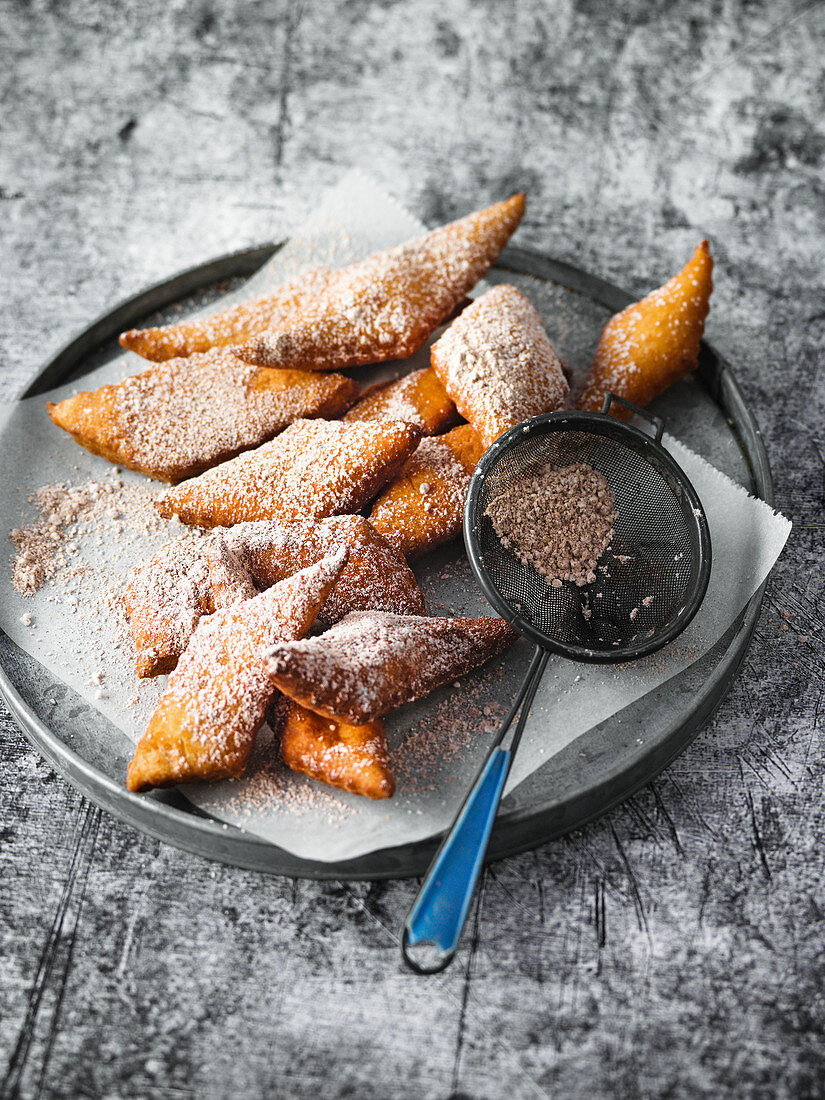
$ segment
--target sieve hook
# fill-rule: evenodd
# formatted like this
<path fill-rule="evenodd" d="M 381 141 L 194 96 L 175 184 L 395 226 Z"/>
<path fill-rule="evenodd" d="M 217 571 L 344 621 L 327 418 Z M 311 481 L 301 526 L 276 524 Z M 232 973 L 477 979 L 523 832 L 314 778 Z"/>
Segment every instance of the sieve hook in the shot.
<path fill-rule="evenodd" d="M 401 944 L 403 957 L 409 968 L 422 975 L 438 973 L 448 966 L 455 954 L 481 870 L 501 797 L 534 697 L 549 658 L 549 652 L 536 645 L 529 668 L 512 707 L 504 721 L 467 796 L 429 869 L 404 925 Z M 509 748 L 503 749 L 500 745 L 520 708 L 521 712 Z"/>
<path fill-rule="evenodd" d="M 649 413 L 644 409 L 614 393 L 606 392 L 602 409 L 602 414 L 609 414 L 611 404 L 615 403 L 627 409 L 651 424 L 654 429 L 654 441 L 660 444 L 664 430 L 664 422 L 662 418 Z"/>

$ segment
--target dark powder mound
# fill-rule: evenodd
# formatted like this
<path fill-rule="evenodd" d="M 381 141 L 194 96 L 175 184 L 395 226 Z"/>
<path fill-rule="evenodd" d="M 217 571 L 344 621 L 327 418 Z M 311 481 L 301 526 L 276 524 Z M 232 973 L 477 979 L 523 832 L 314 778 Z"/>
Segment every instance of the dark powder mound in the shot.
<path fill-rule="evenodd" d="M 521 561 L 531 566 L 544 576 L 553 587 L 559 587 L 563 581 L 571 581 L 580 586 L 594 581 L 598 559 L 612 538 L 616 512 L 613 494 L 603 475 L 583 462 L 562 467 L 546 466 L 530 469 L 511 481 L 506 490 L 490 501 L 485 512 L 490 518 L 503 546 L 512 550 Z"/>

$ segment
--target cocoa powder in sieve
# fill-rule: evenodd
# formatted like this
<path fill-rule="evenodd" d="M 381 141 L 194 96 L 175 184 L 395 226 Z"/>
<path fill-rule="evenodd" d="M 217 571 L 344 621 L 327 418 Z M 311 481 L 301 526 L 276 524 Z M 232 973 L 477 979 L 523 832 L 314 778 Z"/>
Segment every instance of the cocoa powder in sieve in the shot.
<path fill-rule="evenodd" d="M 585 463 L 577 463 L 562 467 L 551 466 L 533 467 L 512 480 L 504 491 L 490 501 L 484 513 L 490 518 L 502 545 L 514 552 L 519 559 L 541 573 L 553 587 L 560 587 L 563 581 L 571 581 L 580 586 L 595 581 L 598 559 L 612 538 L 616 512 L 613 494 L 603 475 Z"/>

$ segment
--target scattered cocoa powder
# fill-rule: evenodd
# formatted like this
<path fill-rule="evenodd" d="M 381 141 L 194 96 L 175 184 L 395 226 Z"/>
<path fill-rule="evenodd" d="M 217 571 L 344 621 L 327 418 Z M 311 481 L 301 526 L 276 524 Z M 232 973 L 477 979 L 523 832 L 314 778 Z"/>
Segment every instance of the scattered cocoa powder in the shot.
<path fill-rule="evenodd" d="M 118 536 L 128 529 L 145 535 L 166 526 L 155 510 L 155 495 L 143 485 L 123 484 L 117 466 L 104 481 L 90 480 L 75 486 L 59 483 L 42 486 L 28 500 L 38 508 L 37 520 L 11 530 L 10 537 L 16 552 L 13 558 L 13 585 L 23 596 L 30 596 L 60 572 L 84 570 L 80 559 L 80 534 L 96 529 L 99 539 L 104 532 Z"/>
<path fill-rule="evenodd" d="M 492 736 L 499 728 L 507 712 L 507 707 L 494 699 L 484 703 L 479 697 L 479 682 L 463 684 L 465 689 L 460 695 L 451 694 L 436 704 L 433 710 L 411 728 L 393 756 L 393 764 L 400 790 L 408 794 L 419 794 L 434 791 L 444 778 L 443 767 L 455 758 L 477 739 Z"/>

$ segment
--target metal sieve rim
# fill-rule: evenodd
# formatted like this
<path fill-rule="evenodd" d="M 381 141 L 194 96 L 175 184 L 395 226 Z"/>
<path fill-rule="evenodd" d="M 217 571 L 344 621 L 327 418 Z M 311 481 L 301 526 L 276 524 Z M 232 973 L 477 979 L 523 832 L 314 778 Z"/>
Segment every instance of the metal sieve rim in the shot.
<path fill-rule="evenodd" d="M 465 501 L 463 530 L 466 551 L 474 574 L 491 606 L 522 635 L 546 650 L 569 659 L 587 663 L 618 664 L 650 655 L 673 641 L 692 621 L 706 594 L 710 576 L 712 557 L 710 533 L 701 500 L 687 475 L 662 444 L 634 426 L 603 413 L 563 410 L 539 415 L 514 426 L 497 439 L 484 454 L 473 472 Z M 491 579 L 479 546 L 479 498 L 486 478 L 510 446 L 536 433 L 548 434 L 566 430 L 577 430 L 603 436 L 647 457 L 654 455 L 683 488 L 690 510 L 684 511 L 695 541 L 697 566 L 695 582 L 687 600 L 678 614 L 653 637 L 613 650 L 597 650 L 552 638 L 516 613 Z"/>

